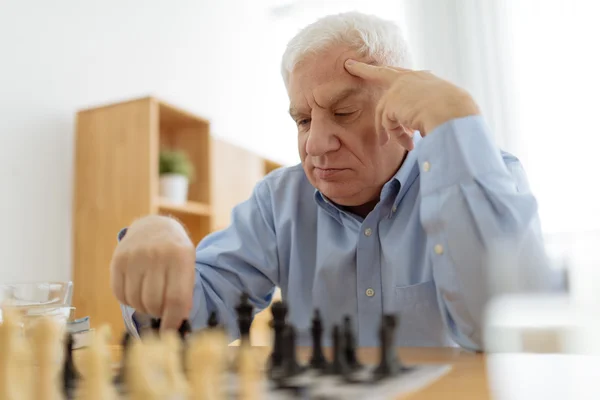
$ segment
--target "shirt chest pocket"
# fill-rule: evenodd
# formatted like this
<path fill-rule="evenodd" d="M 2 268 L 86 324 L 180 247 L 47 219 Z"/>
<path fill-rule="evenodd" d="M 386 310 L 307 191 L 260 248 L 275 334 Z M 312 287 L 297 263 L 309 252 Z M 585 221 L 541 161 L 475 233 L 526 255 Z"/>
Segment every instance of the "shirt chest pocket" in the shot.
<path fill-rule="evenodd" d="M 399 346 L 454 346 L 444 325 L 438 304 L 436 289 L 433 279 L 422 283 L 406 286 L 397 286 L 395 289 L 395 298 L 399 322 L 397 333 L 397 342 Z"/>

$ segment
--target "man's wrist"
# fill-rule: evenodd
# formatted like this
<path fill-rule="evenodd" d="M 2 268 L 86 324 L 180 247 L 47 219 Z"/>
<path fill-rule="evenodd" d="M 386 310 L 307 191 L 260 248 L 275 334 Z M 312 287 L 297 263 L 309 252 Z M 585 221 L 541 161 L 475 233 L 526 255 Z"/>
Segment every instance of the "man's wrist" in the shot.
<path fill-rule="evenodd" d="M 432 108 L 428 114 L 423 124 L 424 136 L 425 136 L 440 126 L 452 120 L 481 114 L 479 107 L 469 94 L 465 92 L 462 92 L 455 96 L 445 98 L 442 103 L 438 107 Z"/>

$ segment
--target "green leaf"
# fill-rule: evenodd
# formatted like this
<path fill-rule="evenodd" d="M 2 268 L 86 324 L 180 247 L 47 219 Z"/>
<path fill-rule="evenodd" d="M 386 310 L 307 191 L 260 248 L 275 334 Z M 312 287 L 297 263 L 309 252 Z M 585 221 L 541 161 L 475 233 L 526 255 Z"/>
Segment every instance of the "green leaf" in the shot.
<path fill-rule="evenodd" d="M 160 152 L 159 163 L 159 175 L 168 174 L 177 174 L 185 176 L 191 180 L 194 176 L 194 167 L 185 153 L 181 151 L 171 150 L 163 150 Z"/>

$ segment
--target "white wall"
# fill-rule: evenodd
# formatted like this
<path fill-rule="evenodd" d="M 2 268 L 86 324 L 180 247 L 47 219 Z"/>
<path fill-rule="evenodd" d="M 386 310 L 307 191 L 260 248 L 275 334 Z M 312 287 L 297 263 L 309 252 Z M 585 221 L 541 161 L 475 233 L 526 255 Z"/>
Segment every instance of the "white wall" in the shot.
<path fill-rule="evenodd" d="M 225 137 L 284 164 L 297 162 L 295 129 L 286 114 L 285 92 L 279 77 L 278 55 L 268 45 L 270 38 L 264 13 L 251 2 L 242 0 L 196 1 L 120 1 L 84 2 L 74 0 L 54 1 L 16 1 L 0 2 L 0 156 L 3 166 L 0 170 L 0 181 L 3 191 L 0 197 L 0 282 L 31 280 L 61 280 L 70 278 L 71 260 L 71 219 L 73 160 L 74 115 L 78 109 L 134 97 L 152 94 L 211 119 L 215 136 Z"/>

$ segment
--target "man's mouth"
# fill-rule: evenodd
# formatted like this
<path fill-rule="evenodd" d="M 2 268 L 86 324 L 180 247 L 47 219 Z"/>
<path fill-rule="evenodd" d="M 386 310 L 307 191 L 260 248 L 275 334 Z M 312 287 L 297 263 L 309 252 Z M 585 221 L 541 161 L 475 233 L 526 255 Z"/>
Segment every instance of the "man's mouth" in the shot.
<path fill-rule="evenodd" d="M 315 175 L 320 179 L 326 179 L 331 178 L 341 173 L 347 169 L 345 168 L 325 168 L 315 167 L 314 170 Z"/>

